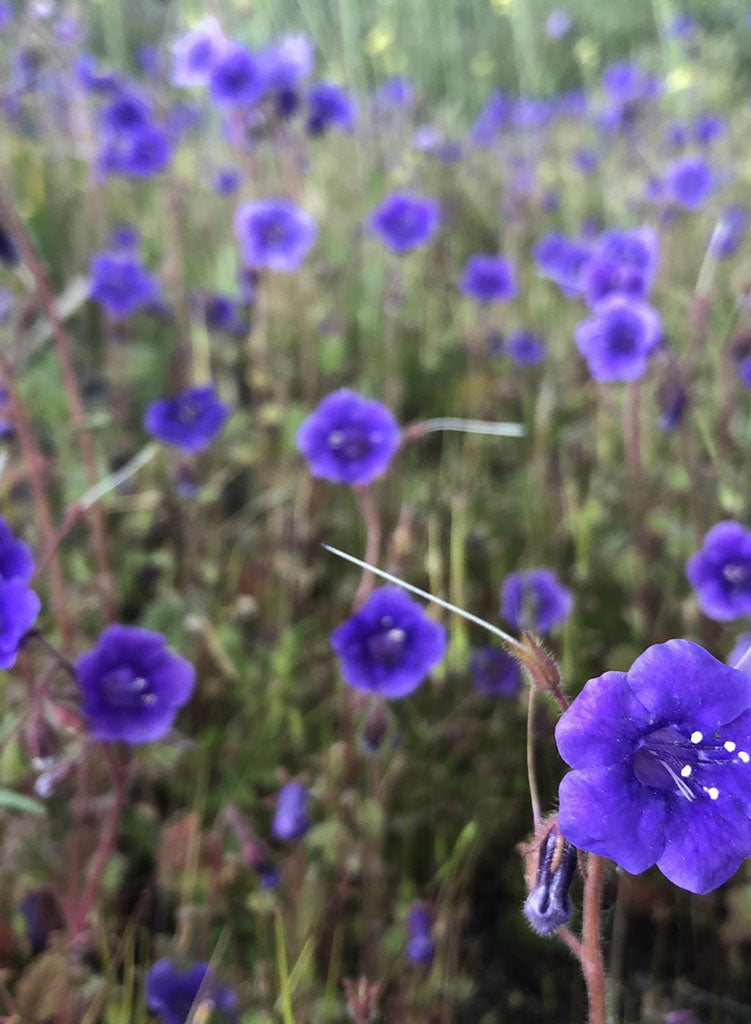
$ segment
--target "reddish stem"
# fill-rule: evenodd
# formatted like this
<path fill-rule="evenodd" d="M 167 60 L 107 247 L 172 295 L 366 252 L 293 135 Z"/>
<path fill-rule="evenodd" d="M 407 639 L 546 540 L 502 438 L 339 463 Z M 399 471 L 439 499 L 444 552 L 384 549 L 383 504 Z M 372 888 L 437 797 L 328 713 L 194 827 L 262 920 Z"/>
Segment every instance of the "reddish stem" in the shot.
<path fill-rule="evenodd" d="M 363 560 L 373 565 L 377 565 L 379 560 L 382 535 L 382 530 L 378 505 L 375 492 L 371 485 L 353 487 L 356 501 L 366 527 L 366 547 Z M 372 593 L 375 582 L 375 575 L 368 570 L 364 570 L 354 601 L 355 608 L 360 607 Z"/>
<path fill-rule="evenodd" d="M 602 857 L 590 853 L 587 862 L 587 870 L 584 889 L 581 963 L 588 994 L 590 1024 L 607 1024 L 605 971 L 601 945 L 601 907 L 602 889 L 607 861 Z"/>

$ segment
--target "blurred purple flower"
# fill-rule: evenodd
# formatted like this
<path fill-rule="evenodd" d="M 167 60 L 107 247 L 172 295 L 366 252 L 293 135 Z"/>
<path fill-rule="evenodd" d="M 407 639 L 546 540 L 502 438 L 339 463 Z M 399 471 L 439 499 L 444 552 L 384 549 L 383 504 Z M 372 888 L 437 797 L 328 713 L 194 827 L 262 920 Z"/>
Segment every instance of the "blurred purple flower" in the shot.
<path fill-rule="evenodd" d="M 441 216 L 441 207 L 435 200 L 407 192 L 396 192 L 386 197 L 373 213 L 370 220 L 371 228 L 387 248 L 398 254 L 404 254 L 429 242 L 437 231 Z"/>
<path fill-rule="evenodd" d="M 703 157 L 687 156 L 671 163 L 665 170 L 665 185 L 668 198 L 678 206 L 691 211 L 699 209 L 713 193 L 716 188 L 716 177 L 710 165 Z"/>
<path fill-rule="evenodd" d="M 411 108 L 415 101 L 415 88 L 410 79 L 402 76 L 396 76 L 385 80 L 374 95 L 374 102 L 377 109 L 384 110 L 405 110 Z"/>
<path fill-rule="evenodd" d="M 430 909 L 424 903 L 416 903 L 410 910 L 407 921 L 407 930 L 408 940 L 406 946 L 406 956 L 411 963 L 429 966 L 432 962 L 435 955 L 435 943 L 432 937 L 432 923 Z"/>
<path fill-rule="evenodd" d="M 510 333 L 503 343 L 502 350 L 516 365 L 525 367 L 540 364 L 545 358 L 545 343 L 541 338 L 530 331 L 521 329 Z"/>
<path fill-rule="evenodd" d="M 484 148 L 489 147 L 499 133 L 507 124 L 510 118 L 512 107 L 512 101 L 508 95 L 496 90 L 489 95 L 482 109 L 469 130 L 469 139 L 474 145 Z"/>
<path fill-rule="evenodd" d="M 20 258 L 15 242 L 7 229 L 0 223 L 0 265 L 8 269 L 12 269 L 18 265 Z"/>
<path fill-rule="evenodd" d="M 311 87 L 307 95 L 308 113 L 306 128 L 309 135 L 315 137 L 321 136 L 330 128 L 335 128 L 344 133 L 352 132 L 355 125 L 356 110 L 354 101 L 350 95 L 342 86 L 329 82 L 320 82 Z"/>
<path fill-rule="evenodd" d="M 159 174 L 170 165 L 173 155 L 173 145 L 167 132 L 161 125 L 151 122 L 139 129 L 118 135 L 105 135 L 102 141 L 102 145 L 97 157 L 97 164 L 100 172 L 106 175 L 121 175 L 126 177 L 145 178 Z"/>
<path fill-rule="evenodd" d="M 481 304 L 486 304 L 498 301 L 509 301 L 516 295 L 517 287 L 515 271 L 511 261 L 503 257 L 498 257 L 482 254 L 475 254 L 469 258 L 459 283 L 459 288 L 465 295 Z"/>
<path fill-rule="evenodd" d="M 176 396 L 155 401 L 147 408 L 144 418 L 144 428 L 160 441 L 190 452 L 202 452 L 222 433 L 231 408 L 218 399 L 214 385 L 209 384 L 188 388 Z"/>
<path fill-rule="evenodd" d="M 221 109 L 230 109 L 235 107 L 253 104 L 260 100 L 267 88 L 268 82 L 262 61 L 247 48 L 239 44 L 231 44 L 220 53 L 211 70 L 209 81 L 210 96 L 215 106 Z"/>
<path fill-rule="evenodd" d="M 148 1009 L 159 1014 L 162 1024 L 187 1024 L 187 1020 L 210 1019 L 218 1024 L 233 1024 L 238 1018 L 238 997 L 231 988 L 220 983 L 209 964 L 201 962 L 195 964 L 183 972 L 179 971 L 174 962 L 168 959 L 160 959 L 146 973 L 145 995 Z"/>
<path fill-rule="evenodd" d="M 82 709 L 91 735 L 98 739 L 136 744 L 160 739 L 171 729 L 178 710 L 190 699 L 195 681 L 195 671 L 190 662 L 168 650 L 166 638 L 158 633 L 137 627 L 114 624 L 107 627 L 100 636 L 94 648 L 77 659 L 76 666 L 77 681 L 82 695 Z"/>
<path fill-rule="evenodd" d="M 592 307 L 612 294 L 622 294 L 638 299 L 645 298 L 650 291 L 659 263 L 659 243 L 655 230 L 648 225 L 633 229 L 607 231 L 600 236 L 593 249 L 591 258 L 583 269 L 582 284 L 585 300 Z"/>
<path fill-rule="evenodd" d="M 288 272 L 296 270 L 305 259 L 317 236 L 317 225 L 308 213 L 287 199 L 268 199 L 245 204 L 237 210 L 235 218 L 235 231 L 240 243 L 243 258 L 247 266 Z"/>
<path fill-rule="evenodd" d="M 584 174 L 591 175 L 597 170 L 598 162 L 598 157 L 596 151 L 590 147 L 581 146 L 576 148 L 573 155 L 575 166 Z"/>
<path fill-rule="evenodd" d="M 310 826 L 310 821 L 308 813 L 308 805 L 309 795 L 307 790 L 302 784 L 292 781 L 283 786 L 278 795 L 277 802 L 272 824 L 272 833 L 278 840 L 289 841 L 301 838 L 308 830 Z"/>
<path fill-rule="evenodd" d="M 151 123 L 152 112 L 150 103 L 131 88 L 122 88 L 102 110 L 99 119 L 100 126 L 105 132 L 115 135 L 128 135 L 141 130 Z"/>
<path fill-rule="evenodd" d="M 400 443 L 400 429 L 391 411 L 383 404 L 366 398 L 349 389 L 340 389 L 325 397 L 314 412 L 303 422 L 297 433 L 297 447 L 308 461 L 311 474 L 336 483 L 367 484 L 386 470 Z"/>
<path fill-rule="evenodd" d="M 127 251 L 104 251 L 94 254 L 90 268 L 90 297 L 107 311 L 112 317 L 119 318 L 131 315 L 157 301 L 160 292 L 157 280 L 145 270 L 137 256 Z"/>
<path fill-rule="evenodd" d="M 195 28 L 178 39 L 173 48 L 174 58 L 172 80 L 176 86 L 206 86 L 216 63 L 229 44 L 225 38 L 221 25 L 216 18 L 210 16 L 203 19 Z"/>
<path fill-rule="evenodd" d="M 577 347 L 586 360 L 591 374 L 597 380 L 609 382 L 631 380 L 642 376 L 647 367 L 648 361 L 661 339 L 661 328 L 659 315 L 647 304 L 618 295 L 612 295 L 597 306 L 592 317 L 579 323 L 574 331 Z"/>
<path fill-rule="evenodd" d="M 509 574 L 502 583 L 500 612 L 502 619 L 518 630 L 534 630 L 542 633 L 547 632 L 566 619 L 573 609 L 573 596 L 570 590 L 563 586 L 551 570 L 544 568 L 538 568 L 525 571 L 519 571 Z"/>
<path fill-rule="evenodd" d="M 725 883 L 751 852 L 751 753 L 751 677 L 719 662 L 698 644 L 685 640 L 673 640 L 647 648 L 626 673 L 610 671 L 590 681 L 557 723 L 556 740 L 561 757 L 573 768 L 560 783 L 558 824 L 561 832 L 575 847 L 609 858 L 629 873 L 640 873 L 655 864 L 672 883 L 695 893 L 706 893 Z"/>
<path fill-rule="evenodd" d="M 21 642 L 36 620 L 41 609 L 41 602 L 36 593 L 28 588 L 26 581 L 16 577 L 0 580 L 0 668 L 5 669 L 12 667 L 15 663 Z"/>
<path fill-rule="evenodd" d="M 736 204 L 727 207 L 723 212 L 715 227 L 710 243 L 711 252 L 720 259 L 725 259 L 734 255 L 738 250 L 743 235 L 747 229 L 749 221 L 748 212 L 745 208 Z"/>
<path fill-rule="evenodd" d="M 398 698 L 410 694 L 420 685 L 431 670 L 444 656 L 447 643 L 445 628 L 427 617 L 421 606 L 396 587 L 387 586 L 376 589 L 367 602 L 331 634 L 332 646 L 339 658 L 342 674 L 346 683 L 356 689 L 375 692 L 386 698 Z"/>
<path fill-rule="evenodd" d="M 546 21 L 545 30 L 548 38 L 554 40 L 560 40 L 568 33 L 572 25 L 572 20 L 569 14 L 565 11 L 561 9 L 554 9 L 549 15 Z"/>
<path fill-rule="evenodd" d="M 693 123 L 692 128 L 692 134 L 695 142 L 704 146 L 709 145 L 726 134 L 728 126 L 725 118 L 721 115 L 708 112 L 704 112 L 697 117 Z"/>
<path fill-rule="evenodd" d="M 570 298 L 580 295 L 582 273 L 591 256 L 592 248 L 591 244 L 582 240 L 572 239 L 557 233 L 551 233 L 544 236 L 533 248 L 533 259 L 542 275 L 550 279 Z"/>
<path fill-rule="evenodd" d="M 696 592 L 700 608 L 710 618 L 720 621 L 730 621 L 741 617 L 751 612 L 751 532 L 736 522 L 728 520 L 720 523 L 711 528 L 705 537 L 701 549 L 689 558 L 686 564 L 686 573 L 689 581 Z"/>
<path fill-rule="evenodd" d="M 237 192 L 240 184 L 240 175 L 236 168 L 230 167 L 219 168 L 215 174 L 213 179 L 212 186 L 213 190 L 219 195 L 225 197 L 233 195 Z"/>
<path fill-rule="evenodd" d="M 487 646 L 474 650 L 470 659 L 470 673 L 472 677 L 474 689 L 478 692 L 487 695 L 507 697 L 514 697 L 520 692 L 522 684 L 521 670 L 515 658 L 506 651 L 498 647 Z"/>
<path fill-rule="evenodd" d="M 0 515 L 0 580 L 7 582 L 15 580 L 25 584 L 29 583 L 34 573 L 34 560 L 29 546 L 24 542 L 16 538 L 11 528 L 5 519 Z M 7 398 L 7 391 L 3 396 Z"/>

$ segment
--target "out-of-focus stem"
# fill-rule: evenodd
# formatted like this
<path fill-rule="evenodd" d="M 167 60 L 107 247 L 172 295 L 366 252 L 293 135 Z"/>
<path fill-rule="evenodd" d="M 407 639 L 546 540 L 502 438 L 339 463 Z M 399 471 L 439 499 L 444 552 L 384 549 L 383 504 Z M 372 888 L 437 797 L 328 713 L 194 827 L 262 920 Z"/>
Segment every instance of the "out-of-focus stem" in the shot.
<path fill-rule="evenodd" d="M 379 561 L 382 535 L 382 529 L 376 493 L 372 485 L 356 486 L 353 489 L 357 505 L 366 527 L 366 547 L 364 561 L 375 565 Z M 354 602 L 355 608 L 360 607 L 368 598 L 373 590 L 375 582 L 375 576 L 370 570 L 364 569 L 360 584 L 357 591 Z"/>
<path fill-rule="evenodd" d="M 534 712 L 536 688 L 531 685 L 528 689 L 528 697 L 526 741 L 527 772 L 533 820 L 534 835 L 538 834 L 541 824 L 541 818 L 539 794 L 534 754 Z"/>
<path fill-rule="evenodd" d="M 601 910 L 602 890 L 607 860 L 597 855 L 591 853 L 588 857 L 583 904 L 582 951 L 581 963 L 586 985 L 589 1005 L 589 1024 L 607 1024 L 606 999 L 606 978 L 601 946 Z"/>

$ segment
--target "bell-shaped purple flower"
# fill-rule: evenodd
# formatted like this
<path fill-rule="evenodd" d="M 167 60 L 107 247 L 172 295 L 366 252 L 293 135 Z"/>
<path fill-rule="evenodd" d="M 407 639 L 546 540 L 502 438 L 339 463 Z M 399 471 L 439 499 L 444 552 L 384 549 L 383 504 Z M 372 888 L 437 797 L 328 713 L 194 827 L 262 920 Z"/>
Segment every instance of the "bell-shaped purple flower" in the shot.
<path fill-rule="evenodd" d="M 177 86 L 203 86 L 207 85 L 214 67 L 222 53 L 229 46 L 217 18 L 210 16 L 205 18 L 192 30 L 178 39 L 174 46 L 174 59 L 172 81 Z"/>
<path fill-rule="evenodd" d="M 474 650 L 470 659 L 470 671 L 475 691 L 487 695 L 507 697 L 514 697 L 520 692 L 522 685 L 521 669 L 515 658 L 505 650 L 496 647 L 488 646 Z"/>
<path fill-rule="evenodd" d="M 374 400 L 369 400 L 349 389 L 340 389 L 325 397 L 314 412 L 303 422 L 297 433 L 297 447 L 308 461 L 312 475 L 337 483 L 367 484 L 386 470 L 400 443 L 400 430 L 394 416 L 386 406 Z"/>
<path fill-rule="evenodd" d="M 204 962 L 198 963 L 181 972 L 172 960 L 164 958 L 155 963 L 147 972 L 145 991 L 148 1009 L 160 1015 L 162 1024 L 185 1024 L 189 1020 L 210 1019 L 218 1024 L 233 1024 L 238 1018 L 238 997 L 230 987 L 220 983 L 210 965 Z"/>
<path fill-rule="evenodd" d="M 363 606 L 333 632 L 330 642 L 339 658 L 344 680 L 354 688 L 378 693 L 385 698 L 403 697 L 412 692 L 421 684 L 429 672 L 444 656 L 447 642 L 444 627 L 427 617 L 422 607 L 397 588 L 386 586 L 377 589 Z"/>
<path fill-rule="evenodd" d="M 213 384 L 188 388 L 176 396 L 155 401 L 147 408 L 144 418 L 144 428 L 160 441 L 190 452 L 199 452 L 204 450 L 221 434 L 231 410 L 229 406 L 219 400 Z"/>
<path fill-rule="evenodd" d="M 659 315 L 647 304 L 618 295 L 613 295 L 598 305 L 592 317 L 578 324 L 575 333 L 577 347 L 586 360 L 592 376 L 598 380 L 608 382 L 632 380 L 642 376 L 647 367 L 648 361 L 661 339 L 661 325 Z"/>
<path fill-rule="evenodd" d="M 562 837 L 557 826 L 553 825 L 540 844 L 535 884 L 524 903 L 524 913 L 532 928 L 539 934 L 545 936 L 554 934 L 557 928 L 569 921 L 572 914 L 569 892 L 577 866 L 577 850 Z"/>
<path fill-rule="evenodd" d="M 107 627 L 100 636 L 95 647 L 76 661 L 76 674 L 82 697 L 82 709 L 90 732 L 96 739 L 141 743 L 156 740 L 164 736 L 172 726 L 178 710 L 191 696 L 195 681 L 195 670 L 189 662 L 168 649 L 165 637 L 158 633 L 136 627 L 115 624 Z"/>
<path fill-rule="evenodd" d="M 701 549 L 688 559 L 686 566 L 687 578 L 696 592 L 700 608 L 709 617 L 719 621 L 730 621 L 741 617 L 751 612 L 751 532 L 735 521 L 724 521 L 714 526 L 705 537 Z"/>
<path fill-rule="evenodd" d="M 0 580 L 0 668 L 7 669 L 14 665 L 23 639 L 35 622 L 41 609 L 41 602 L 36 593 L 28 588 L 26 582 L 18 578 Z"/>
<path fill-rule="evenodd" d="M 29 546 L 24 542 L 17 539 L 6 520 L 0 515 L 0 580 L 7 582 L 13 580 L 17 580 L 25 584 L 29 583 L 34 573 L 34 560 Z"/>
<path fill-rule="evenodd" d="M 525 571 L 517 571 L 507 576 L 501 587 L 501 603 L 500 612 L 503 619 L 518 630 L 533 630 L 545 633 L 567 618 L 573 607 L 573 594 L 563 586 L 551 570 L 544 568 L 538 568 Z"/>
<path fill-rule="evenodd" d="M 556 725 L 556 740 L 561 757 L 574 769 L 560 782 L 558 823 L 561 832 L 574 846 L 614 860 L 624 870 L 638 874 L 654 864 L 675 884 L 694 893 L 707 893 L 726 882 L 751 852 L 751 677 L 718 661 L 696 643 L 678 639 L 650 647 L 634 663 L 628 673 L 612 671 L 589 681 Z"/>
<path fill-rule="evenodd" d="M 128 251 L 105 251 L 94 254 L 90 269 L 90 297 L 107 311 L 112 317 L 120 318 L 129 316 L 155 303 L 159 297 L 160 291 L 158 281 L 145 270 L 138 256 Z"/>
<path fill-rule="evenodd" d="M 639 228 L 622 231 L 609 231 L 600 236 L 595 246 L 591 257 L 583 271 L 582 284 L 587 303 L 592 307 L 612 294 L 621 294 L 638 299 L 645 298 L 650 291 L 659 262 L 658 236 L 652 227 L 644 226 Z"/>
<path fill-rule="evenodd" d="M 407 920 L 407 928 L 408 940 L 406 946 L 406 956 L 412 963 L 429 966 L 433 961 L 435 954 L 435 943 L 432 936 L 432 921 L 429 907 L 423 903 L 416 903 L 410 910 Z"/>
<path fill-rule="evenodd" d="M 242 256 L 247 266 L 254 268 L 289 272 L 297 269 L 303 262 L 317 235 L 317 225 L 308 213 L 287 199 L 269 199 L 245 204 L 238 209 L 235 218 L 235 231 L 240 243 Z"/>
<path fill-rule="evenodd" d="M 329 128 L 335 128 L 344 133 L 349 133 L 354 129 L 356 113 L 355 103 L 350 95 L 342 86 L 328 82 L 314 84 L 310 89 L 307 96 L 308 114 L 306 129 L 309 135 L 316 137 L 323 135 Z"/>
<path fill-rule="evenodd" d="M 285 841 L 290 841 L 298 839 L 306 833 L 311 825 L 308 813 L 308 805 L 309 795 L 307 790 L 301 783 L 293 781 L 284 785 L 278 795 L 277 802 L 272 824 L 272 834 L 278 839 Z"/>
<path fill-rule="evenodd" d="M 703 157 L 688 156 L 672 162 L 665 170 L 665 185 L 668 198 L 679 207 L 692 211 L 699 209 L 715 191 L 717 183 L 715 174 L 711 166 Z"/>
<path fill-rule="evenodd" d="M 268 84 L 264 63 L 246 47 L 240 44 L 230 44 L 219 53 L 212 67 L 209 77 L 209 90 L 212 101 L 217 108 L 229 110 L 241 106 L 251 105 L 259 101 L 266 91 Z"/>
<path fill-rule="evenodd" d="M 381 241 L 385 247 L 398 254 L 404 254 L 429 242 L 437 231 L 441 216 L 441 209 L 439 203 L 432 199 L 407 192 L 398 192 L 390 195 L 378 206 L 371 216 L 370 221 L 371 228 Z"/>
<path fill-rule="evenodd" d="M 468 261 L 458 287 L 465 295 L 479 303 L 484 304 L 500 301 L 509 301 L 515 297 L 517 290 L 516 275 L 512 262 L 504 257 L 497 257 L 481 254 L 474 254 Z"/>

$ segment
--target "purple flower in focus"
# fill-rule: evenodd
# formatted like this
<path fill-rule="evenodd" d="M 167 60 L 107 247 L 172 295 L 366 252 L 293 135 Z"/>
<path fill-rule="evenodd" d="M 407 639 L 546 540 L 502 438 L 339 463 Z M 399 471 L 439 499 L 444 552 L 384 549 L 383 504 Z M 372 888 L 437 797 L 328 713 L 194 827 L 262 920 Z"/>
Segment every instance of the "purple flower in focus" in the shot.
<path fill-rule="evenodd" d="M 205 18 L 192 30 L 178 39 L 174 46 L 174 59 L 172 81 L 177 86 L 207 86 L 212 71 L 220 56 L 228 45 L 220 25 L 216 18 L 210 16 Z"/>
<path fill-rule="evenodd" d="M 262 62 L 247 48 L 239 44 L 232 44 L 222 51 L 213 65 L 209 79 L 209 89 L 212 101 L 219 109 L 230 109 L 240 106 L 253 104 L 260 100 L 267 88 L 268 82 Z"/>
<path fill-rule="evenodd" d="M 751 532 L 736 522 L 728 520 L 715 525 L 705 536 L 701 549 L 689 558 L 686 565 L 686 573 L 689 581 L 696 592 L 700 608 L 709 617 L 719 621 L 731 621 L 751 612 Z"/>
<path fill-rule="evenodd" d="M 438 228 L 441 215 L 441 207 L 435 200 L 406 192 L 396 192 L 388 196 L 376 209 L 371 216 L 370 222 L 372 229 L 386 247 L 398 254 L 404 254 L 431 241 Z"/>
<path fill-rule="evenodd" d="M 558 927 L 570 920 L 572 913 L 569 892 L 577 866 L 578 851 L 561 836 L 557 825 L 553 825 L 540 843 L 535 884 L 524 903 L 524 913 L 531 926 L 538 934 L 546 936 L 554 934 Z"/>
<path fill-rule="evenodd" d="M 293 781 L 283 786 L 278 795 L 276 807 L 272 825 L 272 833 L 278 840 L 289 841 L 298 839 L 306 833 L 310 826 L 308 811 L 308 791 L 302 784 Z"/>
<path fill-rule="evenodd" d="M 314 412 L 301 424 L 296 437 L 297 447 L 307 460 L 313 475 L 335 483 L 366 484 L 385 472 L 399 445 L 401 436 L 399 426 L 390 410 L 380 402 L 369 400 L 349 389 L 340 389 L 325 397 Z"/>
<path fill-rule="evenodd" d="M 112 317 L 119 318 L 131 315 L 155 303 L 159 297 L 159 285 L 155 277 L 147 272 L 136 255 L 127 251 L 98 252 L 93 256 L 90 268 L 90 297 L 107 311 Z"/>
<path fill-rule="evenodd" d="M 238 998 L 232 989 L 220 983 L 209 964 L 201 962 L 195 964 L 183 972 L 179 971 L 174 962 L 168 959 L 160 959 L 147 971 L 145 991 L 147 1005 L 150 1010 L 159 1014 L 162 1024 L 185 1024 L 189 1020 L 208 1020 L 232 1024 L 238 1019 Z"/>
<path fill-rule="evenodd" d="M 168 649 L 165 637 L 158 633 L 137 627 L 114 624 L 105 629 L 92 650 L 78 658 L 76 665 L 77 680 L 82 696 L 82 709 L 91 735 L 98 739 L 136 744 L 160 739 L 171 729 L 178 710 L 191 696 L 195 681 L 195 670 L 189 662 Z"/>
<path fill-rule="evenodd" d="M 467 296 L 482 304 L 511 300 L 516 295 L 517 289 L 515 270 L 511 261 L 503 257 L 497 257 L 481 254 L 475 254 L 469 258 L 459 285 L 460 290 Z"/>
<path fill-rule="evenodd" d="M 144 428 L 160 441 L 190 452 L 202 452 L 222 433 L 231 408 L 218 399 L 214 384 L 190 387 L 174 397 L 157 400 L 148 406 L 144 418 Z"/>
<path fill-rule="evenodd" d="M 521 670 L 515 658 L 506 651 L 496 647 L 489 646 L 476 649 L 472 654 L 470 660 L 470 668 L 474 689 L 481 694 L 508 697 L 515 697 L 520 691 L 522 684 Z"/>
<path fill-rule="evenodd" d="M 687 156 L 671 163 L 665 170 L 665 186 L 668 198 L 678 206 L 691 211 L 699 209 L 713 193 L 716 188 L 716 180 L 714 172 L 708 162 L 702 157 Z"/>
<path fill-rule="evenodd" d="M 542 633 L 547 632 L 566 619 L 573 608 L 573 596 L 570 590 L 563 586 L 551 570 L 544 568 L 513 572 L 507 576 L 502 584 L 500 614 L 503 619 L 518 630 L 534 630 Z"/>
<path fill-rule="evenodd" d="M 354 100 L 342 86 L 329 82 L 322 82 L 314 85 L 309 90 L 307 99 L 308 105 L 307 131 L 310 136 L 317 137 L 322 135 L 330 128 L 335 128 L 342 132 L 349 133 L 354 129 L 356 110 Z"/>
<path fill-rule="evenodd" d="M 406 956 L 411 963 L 429 966 L 432 962 L 435 955 L 435 944 L 432 937 L 432 922 L 429 908 L 424 903 L 417 903 L 411 908 L 407 921 L 407 928 L 408 940 L 406 946 Z"/>
<path fill-rule="evenodd" d="M 523 367 L 537 365 L 545 359 L 545 343 L 541 338 L 529 331 L 523 329 L 512 332 L 503 342 L 502 351 L 518 365 Z"/>
<path fill-rule="evenodd" d="M 447 643 L 445 628 L 427 617 L 421 606 L 396 587 L 387 586 L 376 589 L 366 603 L 331 634 L 331 645 L 338 656 L 344 681 L 353 688 L 377 693 L 386 698 L 399 698 L 412 693 L 423 681 L 429 672 L 444 656 Z"/>
<path fill-rule="evenodd" d="M 595 379 L 608 382 L 632 380 L 642 376 L 646 369 L 649 358 L 659 343 L 661 336 L 660 317 L 649 305 L 615 294 L 597 306 L 592 317 L 578 324 L 575 330 L 575 336 L 577 347 L 586 360 L 591 374 Z"/>
<path fill-rule="evenodd" d="M 36 620 L 41 609 L 41 602 L 36 593 L 28 588 L 26 581 L 19 578 L 4 579 L 0 579 L 0 668 L 5 669 L 12 667 L 15 663 L 21 642 Z"/>
<path fill-rule="evenodd" d="M 308 213 L 287 199 L 268 199 L 245 204 L 237 210 L 235 218 L 235 231 L 240 243 L 243 258 L 247 266 L 282 271 L 294 271 L 302 264 L 317 235 L 317 225 Z"/>
<path fill-rule="evenodd" d="M 649 647 L 626 673 L 611 671 L 589 681 L 557 724 L 556 739 L 560 755 L 573 769 L 560 784 L 558 825 L 562 834 L 576 847 L 614 860 L 624 870 L 637 874 L 655 864 L 671 882 L 694 893 L 706 893 L 725 883 L 751 851 L 751 677 L 721 663 L 696 643 L 680 639 Z"/>

